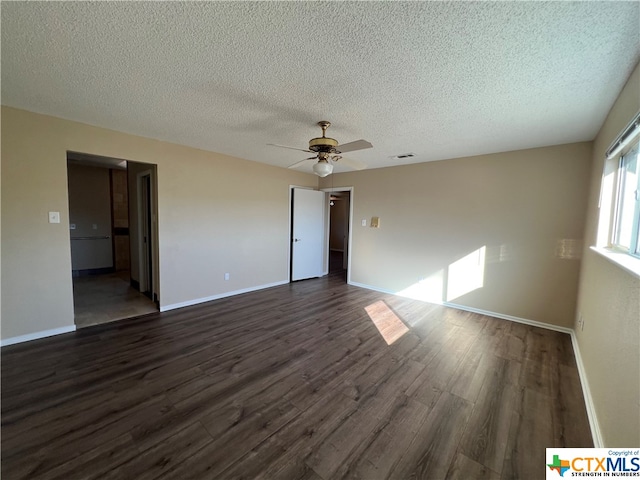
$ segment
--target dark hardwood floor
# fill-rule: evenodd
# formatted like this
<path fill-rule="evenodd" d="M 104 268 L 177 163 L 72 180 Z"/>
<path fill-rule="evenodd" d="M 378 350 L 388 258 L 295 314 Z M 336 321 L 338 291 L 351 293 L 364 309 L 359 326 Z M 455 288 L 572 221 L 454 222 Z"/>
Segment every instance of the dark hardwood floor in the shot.
<path fill-rule="evenodd" d="M 569 335 L 348 286 L 339 271 L 325 278 L 300 282 L 160 314 L 106 325 L 2 349 L 2 479 L 130 479 L 165 478 L 223 479 L 238 478 L 292 479 L 387 478 L 530 479 L 545 478 L 545 447 L 588 447 L 593 445 Z M 402 336 L 389 346 L 373 321 Z"/>

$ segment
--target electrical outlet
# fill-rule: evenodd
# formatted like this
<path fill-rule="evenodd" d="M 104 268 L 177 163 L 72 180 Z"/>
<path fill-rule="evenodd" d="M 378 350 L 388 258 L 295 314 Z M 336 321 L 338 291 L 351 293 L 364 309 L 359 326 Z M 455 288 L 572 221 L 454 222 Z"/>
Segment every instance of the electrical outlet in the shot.
<path fill-rule="evenodd" d="M 224 280 L 226 281 L 230 280 L 230 275 L 228 272 L 224 274 Z"/>

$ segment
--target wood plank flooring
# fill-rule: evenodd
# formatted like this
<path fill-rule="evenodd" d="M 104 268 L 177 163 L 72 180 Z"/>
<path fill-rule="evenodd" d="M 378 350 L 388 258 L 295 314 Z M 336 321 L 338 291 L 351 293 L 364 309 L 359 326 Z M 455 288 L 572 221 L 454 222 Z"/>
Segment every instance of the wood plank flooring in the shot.
<path fill-rule="evenodd" d="M 344 285 L 341 275 L 331 275 L 169 312 L 105 325 L 2 349 L 2 479 L 240 479 L 504 479 L 545 478 L 545 447 L 591 447 L 592 441 L 569 335 Z M 364 309 L 381 300 L 409 329 L 389 346 Z"/>

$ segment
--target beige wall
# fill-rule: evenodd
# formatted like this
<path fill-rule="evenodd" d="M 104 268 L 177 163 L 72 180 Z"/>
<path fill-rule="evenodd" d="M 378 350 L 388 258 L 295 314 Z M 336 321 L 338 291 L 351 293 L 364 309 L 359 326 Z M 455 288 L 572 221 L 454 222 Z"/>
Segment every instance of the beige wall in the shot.
<path fill-rule="evenodd" d="M 125 134 L 2 106 L 2 259 L 2 339 L 9 338 L 73 325 L 73 309 L 67 185 L 66 150 L 148 163 L 157 164 L 160 279 L 160 305 L 167 306 L 284 281 L 288 279 L 289 224 L 289 185 L 317 186 L 317 177 L 311 175 L 158 141 Z M 61 224 L 48 224 L 47 211 L 60 211 Z M 224 281 L 224 272 L 230 272 L 230 281 Z"/>
<path fill-rule="evenodd" d="M 619 133 L 640 109 L 640 66 L 637 66 L 609 114 L 594 142 L 592 174 L 587 219 L 583 265 L 577 311 L 584 321 L 584 329 L 575 328 L 577 339 L 601 433 L 604 447 L 640 447 L 640 280 L 625 270 L 613 264 L 588 248 L 597 243 L 598 220 L 600 216 L 598 205 L 606 149 Z M 607 218 L 606 211 L 602 211 L 603 220 Z"/>
<path fill-rule="evenodd" d="M 85 166 L 68 163 L 69 222 L 75 224 L 76 230 L 70 230 L 71 244 L 72 270 L 78 270 L 108 268 L 113 267 L 113 261 L 111 233 L 111 202 L 109 169 L 97 167 Z M 107 237 L 109 238 L 86 240 L 95 237 Z M 79 240 L 74 240 L 73 237 L 83 237 Z"/>
<path fill-rule="evenodd" d="M 575 144 L 357 172 L 337 174 L 332 181 L 335 186 L 354 186 L 353 204 L 354 216 L 351 281 L 429 301 L 446 301 L 472 308 L 567 327 L 573 325 L 591 158 L 591 143 Z M 373 216 L 380 216 L 380 229 L 368 227 Z M 363 219 L 367 220 L 367 227 L 360 226 Z"/>

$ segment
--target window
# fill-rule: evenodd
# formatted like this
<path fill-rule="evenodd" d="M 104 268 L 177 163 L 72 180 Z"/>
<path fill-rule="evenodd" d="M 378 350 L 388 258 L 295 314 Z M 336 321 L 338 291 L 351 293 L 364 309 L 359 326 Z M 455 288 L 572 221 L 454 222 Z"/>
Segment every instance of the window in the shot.
<path fill-rule="evenodd" d="M 613 246 L 632 255 L 640 257 L 640 244 L 639 240 L 640 226 L 640 162 L 638 156 L 638 142 L 629 151 L 620 157 L 618 173 L 618 185 L 616 197 L 616 209 L 612 242 Z"/>
<path fill-rule="evenodd" d="M 598 221 L 595 242 L 591 249 L 638 278 L 640 278 L 640 112 L 638 112 L 627 126 L 617 137 L 606 152 L 599 201 Z"/>

